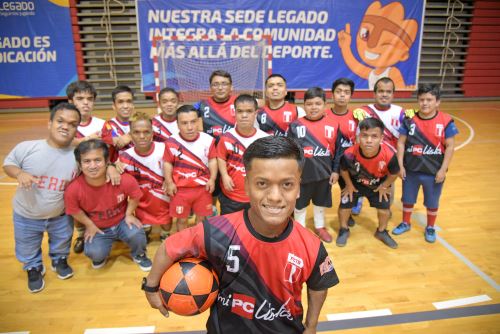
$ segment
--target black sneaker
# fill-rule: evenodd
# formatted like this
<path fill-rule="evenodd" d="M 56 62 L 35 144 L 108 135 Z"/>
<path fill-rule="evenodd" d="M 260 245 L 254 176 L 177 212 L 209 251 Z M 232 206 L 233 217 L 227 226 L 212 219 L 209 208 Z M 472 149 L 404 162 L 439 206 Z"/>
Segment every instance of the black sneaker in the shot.
<path fill-rule="evenodd" d="M 134 262 L 136 262 L 139 266 L 141 270 L 146 271 L 146 272 L 151 270 L 152 264 L 151 260 L 149 259 L 145 253 L 144 254 L 137 256 L 133 258 Z"/>
<path fill-rule="evenodd" d="M 84 248 L 84 240 L 83 236 L 81 237 L 77 237 L 75 240 L 73 247 L 73 251 L 78 254 L 83 252 Z"/>
<path fill-rule="evenodd" d="M 352 216 L 353 215 L 350 215 L 348 221 L 348 223 L 347 223 L 349 227 L 353 227 L 355 224 L 355 222 Z"/>
<path fill-rule="evenodd" d="M 105 258 L 105 259 L 99 262 L 93 261 L 92 262 L 92 268 L 96 269 L 100 269 L 100 268 L 104 267 L 107 261 L 107 258 Z"/>
<path fill-rule="evenodd" d="M 51 266 L 52 271 L 56 271 L 58 275 L 58 278 L 63 279 L 67 279 L 73 276 L 73 272 L 72 268 L 68 265 L 66 257 L 62 257 L 56 262 L 52 261 L 52 268 Z"/>
<path fill-rule="evenodd" d="M 385 230 L 381 232 L 377 229 L 375 233 L 375 237 L 381 241 L 386 245 L 394 249 L 398 247 L 398 245 L 394 239 L 390 236 L 387 230 Z"/>
<path fill-rule="evenodd" d="M 45 268 L 43 265 L 38 267 L 33 268 L 29 268 L 27 271 L 28 279 L 28 288 L 31 293 L 35 293 L 40 291 L 43 290 L 45 285 L 43 277 L 45 273 Z"/>
<path fill-rule="evenodd" d="M 350 234 L 350 230 L 347 228 L 340 228 L 338 237 L 337 237 L 336 241 L 336 245 L 339 247 L 343 247 L 346 245 L 347 241 L 348 238 Z"/>

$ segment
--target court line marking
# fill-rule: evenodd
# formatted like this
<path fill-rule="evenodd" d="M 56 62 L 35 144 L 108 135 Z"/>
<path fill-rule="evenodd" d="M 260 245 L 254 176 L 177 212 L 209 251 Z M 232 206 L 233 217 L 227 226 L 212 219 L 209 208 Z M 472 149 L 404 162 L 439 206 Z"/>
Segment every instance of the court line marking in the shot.
<path fill-rule="evenodd" d="M 155 326 L 144 326 L 142 327 L 133 327 L 111 328 L 104 328 L 86 329 L 84 333 L 85 334 L 137 334 L 154 333 L 155 331 Z"/>
<path fill-rule="evenodd" d="M 444 309 L 473 304 L 482 302 L 491 301 L 492 299 L 487 295 L 478 295 L 480 296 L 476 296 L 470 297 L 457 299 L 445 301 L 438 302 L 434 302 L 433 305 L 436 309 Z"/>
<path fill-rule="evenodd" d="M 28 334 L 31 332 L 27 331 L 19 331 L 15 332 L 0 332 L 0 334 Z"/>
<path fill-rule="evenodd" d="M 350 319 L 355 319 L 371 317 L 383 316 L 392 315 L 392 313 L 390 309 L 380 309 L 376 310 L 360 311 L 343 313 L 327 314 L 326 316 L 329 322 L 330 321 L 334 321 Z"/>
<path fill-rule="evenodd" d="M 16 186 L 19 184 L 16 182 L 0 182 L 0 186 Z"/>
<path fill-rule="evenodd" d="M 462 122 L 469 130 L 469 137 L 462 143 L 456 147 L 455 148 L 454 150 L 457 151 L 462 148 L 469 144 L 473 139 L 475 135 L 475 132 L 473 128 L 468 122 L 461 118 L 456 116 L 452 116 L 453 118 L 458 120 Z"/>
<path fill-rule="evenodd" d="M 500 285 L 467 258 L 445 240 L 438 235 L 437 235 L 436 239 L 446 248 L 461 261 L 466 265 L 474 272 L 484 280 L 498 292 L 500 292 Z M 424 214 L 419 212 L 411 214 L 417 221 L 419 225 L 425 228 L 426 226 L 426 218 Z"/>

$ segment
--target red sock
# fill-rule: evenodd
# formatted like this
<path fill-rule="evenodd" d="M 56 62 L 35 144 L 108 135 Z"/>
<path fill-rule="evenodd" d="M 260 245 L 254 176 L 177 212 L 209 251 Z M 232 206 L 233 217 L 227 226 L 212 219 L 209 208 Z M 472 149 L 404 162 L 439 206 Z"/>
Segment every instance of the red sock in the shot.
<path fill-rule="evenodd" d="M 414 205 L 412 204 L 407 204 L 403 203 L 403 217 L 402 221 L 408 223 L 406 224 L 410 224 L 411 215 L 413 210 Z"/>
<path fill-rule="evenodd" d="M 438 208 L 427 208 L 427 226 L 429 226 L 434 227 L 435 221 L 436 221 Z"/>

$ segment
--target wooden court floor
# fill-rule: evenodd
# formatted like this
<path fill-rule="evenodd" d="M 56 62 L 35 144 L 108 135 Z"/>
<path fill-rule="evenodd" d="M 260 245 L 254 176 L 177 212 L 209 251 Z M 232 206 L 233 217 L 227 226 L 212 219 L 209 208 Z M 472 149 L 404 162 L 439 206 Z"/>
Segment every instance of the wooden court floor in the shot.
<path fill-rule="evenodd" d="M 393 251 L 372 237 L 376 226 L 375 211 L 365 204 L 346 247 L 340 249 L 333 244 L 326 245 L 341 281 L 339 285 L 331 289 L 320 316 L 319 333 L 500 333 L 500 225 L 500 101 L 485 102 L 443 102 L 442 109 L 454 116 L 460 133 L 457 137 L 457 148 L 446 181 L 438 217 L 439 237 L 434 245 L 424 242 L 422 225 L 425 220 L 425 209 L 420 198 L 413 216 L 413 227 L 410 232 L 396 238 L 400 247 Z M 172 315 L 167 319 L 149 307 L 139 287 L 143 274 L 131 260 L 125 247 L 117 243 L 113 249 L 111 261 L 102 270 L 93 270 L 86 256 L 71 253 L 69 261 L 75 272 L 74 277 L 65 281 L 59 280 L 49 268 L 45 276 L 46 288 L 36 295 L 28 292 L 26 274 L 15 257 L 11 204 L 11 199 L 16 187 L 14 181 L 0 172 L 0 332 L 61 333 L 98 333 L 88 329 L 154 326 L 154 333 L 184 332 L 195 333 L 203 330 L 207 314 L 189 318 Z M 46 137 L 48 113 L 0 114 L 0 156 L 1 162 L 18 141 Z M 401 184 L 398 180 L 390 228 L 398 224 L 401 218 L 400 189 Z M 473 303 L 449 309 L 437 309 L 433 302 L 448 302 L 464 298 Z M 338 228 L 336 209 L 329 209 L 326 216 L 330 231 L 335 235 Z M 157 236 L 148 246 L 148 252 L 152 256 L 160 243 Z M 43 246 L 45 265 L 50 266 L 46 239 Z M 365 311 L 372 311 L 377 317 L 359 318 Z M 97 111 L 96 116 L 109 117 L 111 112 Z M 335 186 L 333 203 L 338 203 L 338 190 Z M 327 321 L 335 317 L 348 320 Z M 117 333 L 107 329 L 106 333 Z"/>

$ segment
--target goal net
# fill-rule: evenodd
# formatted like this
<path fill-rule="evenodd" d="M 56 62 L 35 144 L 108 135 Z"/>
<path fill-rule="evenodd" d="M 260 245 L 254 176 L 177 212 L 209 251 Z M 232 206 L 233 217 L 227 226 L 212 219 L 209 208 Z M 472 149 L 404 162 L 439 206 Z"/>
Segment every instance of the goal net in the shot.
<path fill-rule="evenodd" d="M 182 39 L 176 36 L 168 38 L 162 37 L 153 39 L 153 56 L 155 72 L 155 84 L 157 93 L 166 86 L 172 88 L 179 92 L 183 101 L 188 102 L 193 102 L 210 97 L 209 77 L 214 70 L 223 70 L 231 74 L 233 89 L 232 94 L 237 95 L 243 93 L 247 93 L 259 98 L 264 98 L 265 80 L 271 72 L 270 38 L 254 39 L 250 36 L 228 35 L 219 35 L 216 39 L 187 37 Z"/>

